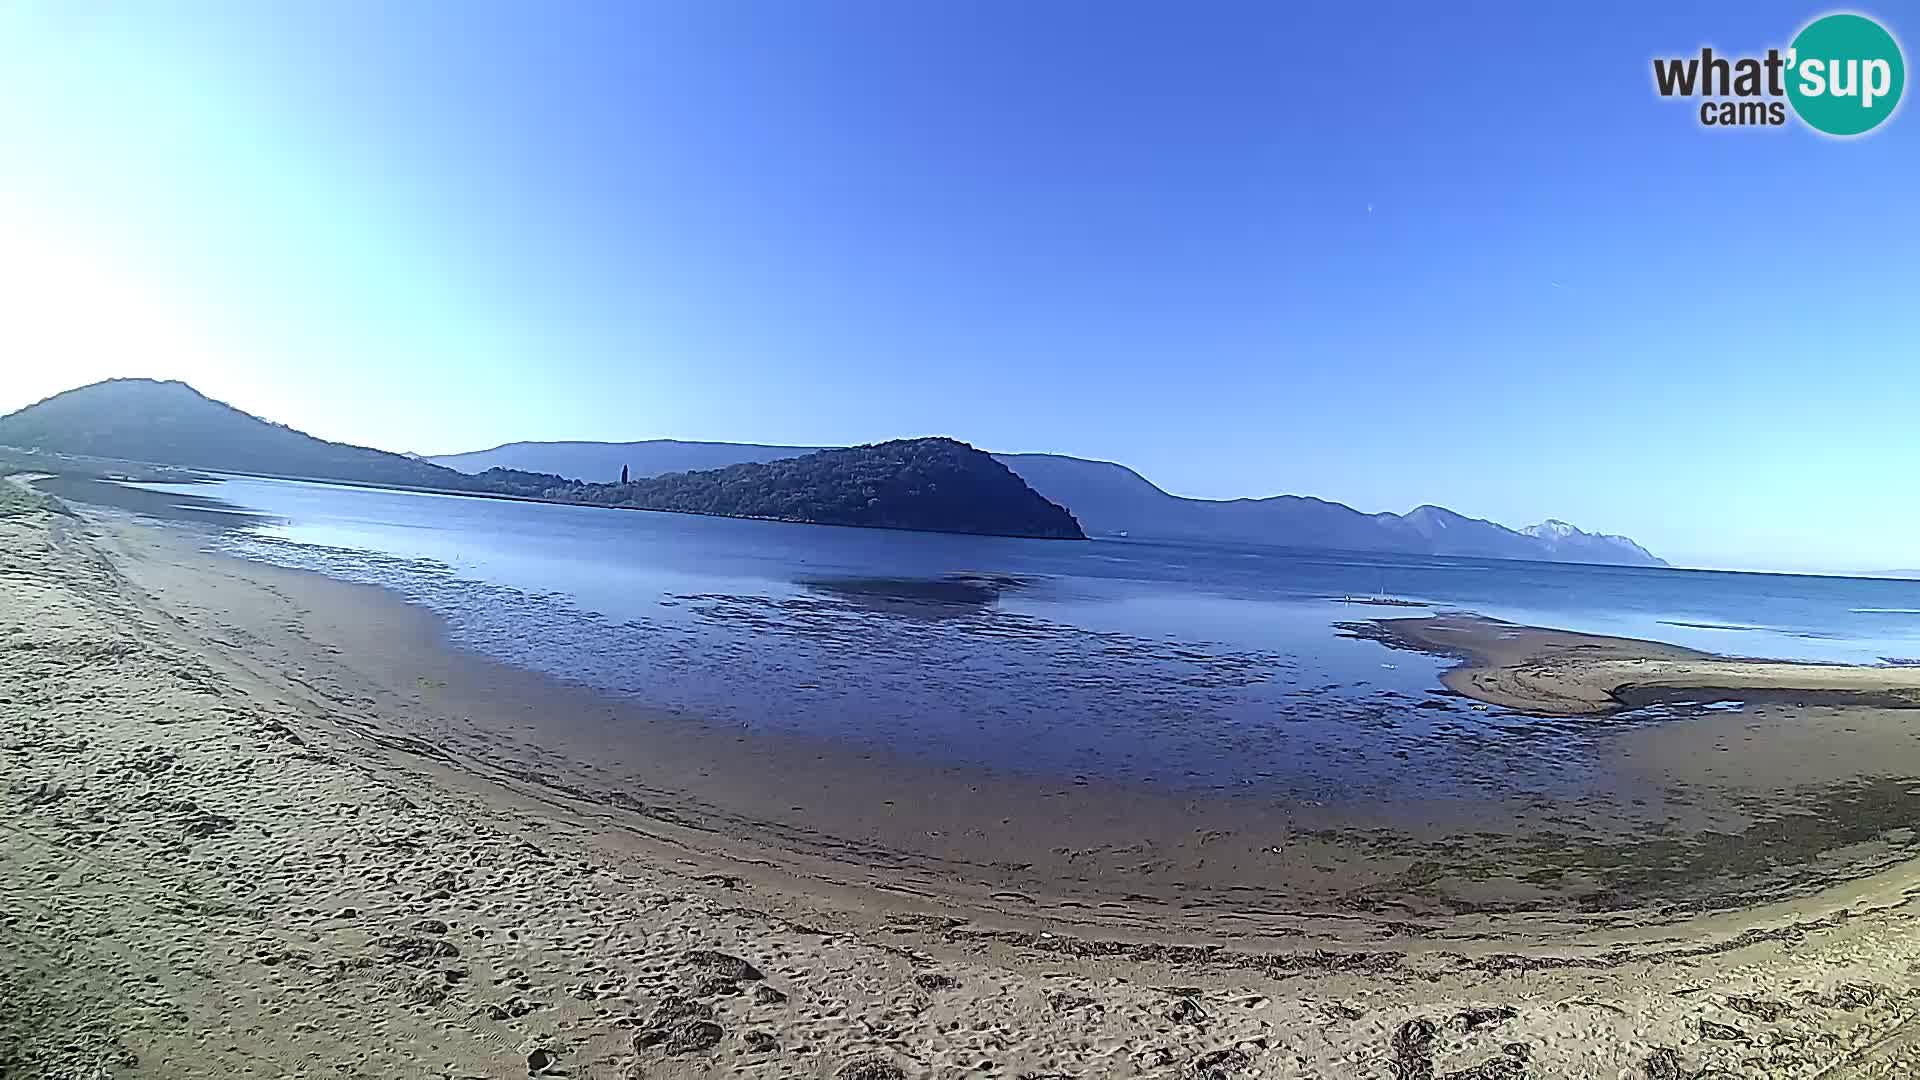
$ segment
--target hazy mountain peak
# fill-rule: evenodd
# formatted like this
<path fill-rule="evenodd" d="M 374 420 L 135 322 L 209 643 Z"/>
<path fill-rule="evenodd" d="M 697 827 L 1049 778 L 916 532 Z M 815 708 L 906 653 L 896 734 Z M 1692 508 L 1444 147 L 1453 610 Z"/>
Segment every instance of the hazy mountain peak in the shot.
<path fill-rule="evenodd" d="M 1521 532 L 1541 543 L 1553 557 L 1573 561 L 1620 563 L 1648 565 L 1666 565 L 1638 543 L 1622 535 L 1587 532 L 1563 520 L 1550 518 L 1536 525 L 1526 527 Z"/>
<path fill-rule="evenodd" d="M 451 469 L 385 451 L 322 440 L 210 398 L 182 381 L 119 377 L 62 392 L 0 418 L 0 444 L 49 450 L 57 453 L 148 462 L 213 470 L 237 471 L 451 490 L 469 490 L 476 486 L 473 478 Z"/>
<path fill-rule="evenodd" d="M 1568 537 L 1576 535 L 1588 535 L 1576 527 L 1562 520 L 1550 518 L 1539 524 L 1525 527 L 1519 531 L 1528 535 L 1542 538 L 1551 537 Z"/>

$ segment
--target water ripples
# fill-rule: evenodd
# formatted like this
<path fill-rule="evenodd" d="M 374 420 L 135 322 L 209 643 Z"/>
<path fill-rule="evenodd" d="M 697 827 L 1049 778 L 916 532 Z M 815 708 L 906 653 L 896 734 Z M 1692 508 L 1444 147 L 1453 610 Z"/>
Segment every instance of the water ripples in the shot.
<path fill-rule="evenodd" d="M 444 617 L 452 642 L 490 658 L 714 723 L 819 736 L 939 763 L 1065 777 L 1093 777 L 1183 791 L 1282 796 L 1323 802 L 1553 792 L 1591 782 L 1590 735 L 1578 726 L 1478 707 L 1437 687 L 1437 663 L 1400 655 L 1391 685 L 1322 663 L 1320 657 L 1091 629 L 997 606 L 998 593 L 1026 582 L 809 582 L 790 595 L 710 592 L 662 594 L 654 616 L 617 620 L 586 609 L 566 594 L 531 592 L 462 577 L 438 562 L 231 532 L 214 541 L 232 554 L 385 588 Z M 1328 649 L 1378 649 L 1373 643 L 1336 640 L 1329 629 Z"/>

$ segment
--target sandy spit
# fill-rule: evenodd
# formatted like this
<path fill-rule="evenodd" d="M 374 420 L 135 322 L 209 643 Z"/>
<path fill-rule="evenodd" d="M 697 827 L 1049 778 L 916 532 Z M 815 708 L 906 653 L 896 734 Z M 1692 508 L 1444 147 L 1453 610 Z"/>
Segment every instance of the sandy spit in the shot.
<path fill-rule="evenodd" d="M 225 565 L 219 589 L 182 590 L 173 546 L 143 541 L 141 529 L 31 510 L 0 518 L 0 1077 L 842 1077 L 1282 1077 L 1504 1080 L 1519 1078 L 1902 1077 L 1920 1074 L 1920 877 L 1909 866 L 1791 905 L 1664 928 L 1666 940 L 1617 949 L 1510 948 L 1494 927 L 1472 947 L 1247 954 L 1211 944 L 1135 947 L 935 911 L 883 888 L 791 893 L 721 853 L 636 840 L 605 817 L 462 768 L 410 739 L 410 715 L 336 665 L 339 628 L 310 626 L 270 585 Z M 211 615 L 245 604 L 300 629 L 312 653 L 266 660 Z"/>
<path fill-rule="evenodd" d="M 1462 614 L 1379 620 L 1349 625 L 1351 631 L 1394 646 L 1460 657 L 1465 663 L 1444 677 L 1450 689 L 1482 701 L 1535 714 L 1579 715 L 1603 713 L 1658 699 L 1664 691 L 1717 691 L 1806 706 L 1851 706 L 1920 708 L 1920 668 L 1909 666 L 1851 666 L 1728 658 L 1661 643 L 1517 625 L 1479 616 Z"/>

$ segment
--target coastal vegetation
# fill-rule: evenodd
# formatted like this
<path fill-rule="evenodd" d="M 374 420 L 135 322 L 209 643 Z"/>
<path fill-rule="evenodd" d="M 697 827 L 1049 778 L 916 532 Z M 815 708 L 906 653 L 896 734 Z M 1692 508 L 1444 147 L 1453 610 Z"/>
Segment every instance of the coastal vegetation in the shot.
<path fill-rule="evenodd" d="M 572 484 L 545 493 L 561 501 L 710 514 L 877 527 L 1067 539 L 1084 538 L 1070 512 L 1042 497 L 991 456 L 951 438 L 920 438 L 826 451 L 765 463 L 747 463 L 716 470 L 673 473 L 615 484 Z M 488 470 L 483 479 L 503 470 Z"/>

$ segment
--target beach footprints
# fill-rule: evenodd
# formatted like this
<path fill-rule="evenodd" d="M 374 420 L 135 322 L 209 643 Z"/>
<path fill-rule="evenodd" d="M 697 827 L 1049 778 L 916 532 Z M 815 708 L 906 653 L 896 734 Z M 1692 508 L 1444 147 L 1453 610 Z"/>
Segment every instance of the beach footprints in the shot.
<path fill-rule="evenodd" d="M 1390 1080 L 1528 1080 L 1528 1064 L 1533 1052 L 1526 1043 L 1514 1042 L 1504 1045 L 1498 1054 L 1465 1069 L 1439 1073 L 1435 1061 L 1435 1047 L 1441 1028 L 1431 1020 L 1417 1017 L 1402 1024 L 1391 1039 Z M 1465 1009 L 1452 1018 L 1450 1026 L 1461 1032 L 1472 1032 L 1512 1019 L 1518 1012 L 1508 1007 L 1484 1008 Z"/>
<path fill-rule="evenodd" d="M 1641 1067 L 1645 1080 L 1731 1080 L 1731 1074 L 1713 1068 L 1689 1069 L 1676 1049 L 1669 1047 L 1657 1047 L 1648 1056 Z"/>
<path fill-rule="evenodd" d="M 769 1053 L 777 1049 L 779 1045 L 778 1037 L 773 1032 L 762 1030 L 752 1030 L 744 1033 L 742 1039 L 748 1054 L 762 1054 Z"/>
<path fill-rule="evenodd" d="M 657 1004 L 641 1029 L 632 1039 L 636 1053 L 657 1046 L 670 1056 L 679 1056 L 711 1049 L 725 1037 L 725 1030 L 715 1021 L 712 1006 L 678 995 L 667 995 Z"/>
<path fill-rule="evenodd" d="M 1510 1006 L 1476 1007 L 1465 1008 L 1454 1016 L 1452 1024 L 1457 1030 L 1468 1033 L 1513 1019 L 1518 1015 L 1518 1011 Z"/>
<path fill-rule="evenodd" d="M 1253 1064 L 1253 1060 L 1247 1052 L 1238 1047 L 1216 1050 L 1202 1055 L 1192 1063 L 1191 1074 L 1194 1080 L 1232 1080 Z"/>
<path fill-rule="evenodd" d="M 786 1002 L 786 994 L 764 984 L 764 975 L 754 964 L 738 956 L 712 949 L 698 948 L 681 953 L 677 967 L 682 983 L 691 988 L 687 994 L 671 993 L 661 998 L 632 1039 L 635 1052 L 657 1049 L 671 1057 L 699 1054 L 716 1048 L 729 1034 L 719 1021 L 714 1007 L 699 998 L 732 997 L 743 994 L 743 983 L 755 983 L 752 999 L 756 1005 L 777 1005 Z M 778 1047 L 778 1039 L 766 1031 L 750 1031 L 743 1037 L 748 1053 L 766 1053 Z"/>
<path fill-rule="evenodd" d="M 743 959 L 711 949 L 693 949 L 684 954 L 682 960 L 684 965 L 698 974 L 701 979 L 718 979 L 734 982 L 759 981 L 765 977 L 754 965 Z"/>
<path fill-rule="evenodd" d="M 1434 1080 L 1433 1045 L 1437 1036 L 1437 1027 L 1425 1018 L 1415 1018 L 1404 1023 L 1396 1031 L 1392 1040 L 1392 1080 Z"/>
<path fill-rule="evenodd" d="M 1174 999 L 1166 1008 L 1164 1014 L 1166 1018 L 1175 1024 L 1197 1026 L 1205 1022 L 1207 1014 L 1194 996 L 1183 994 Z"/>
<path fill-rule="evenodd" d="M 929 993 L 934 993 L 956 989 L 960 986 L 959 980 L 948 974 L 940 972 L 927 971 L 917 973 L 911 978 L 916 988 Z"/>
<path fill-rule="evenodd" d="M 1439 1080 L 1526 1080 L 1531 1075 L 1528 1070 L 1528 1062 L 1531 1056 L 1531 1049 L 1526 1043 L 1511 1043 L 1504 1045 L 1499 1055 L 1466 1069 L 1444 1074 Z"/>
<path fill-rule="evenodd" d="M 906 1073 L 890 1059 L 881 1054 L 867 1054 L 847 1061 L 834 1074 L 835 1080 L 906 1080 Z"/>
<path fill-rule="evenodd" d="M 387 935 L 375 939 L 374 945 L 384 951 L 389 962 L 410 964 L 444 958 L 453 958 L 461 955 L 458 947 L 440 938 L 409 935 Z"/>
<path fill-rule="evenodd" d="M 760 983 L 764 978 L 762 972 L 748 961 L 729 954 L 709 949 L 693 949 L 682 955 L 682 969 L 692 987 L 694 997 L 730 996 L 739 994 L 744 990 L 742 983 Z"/>

